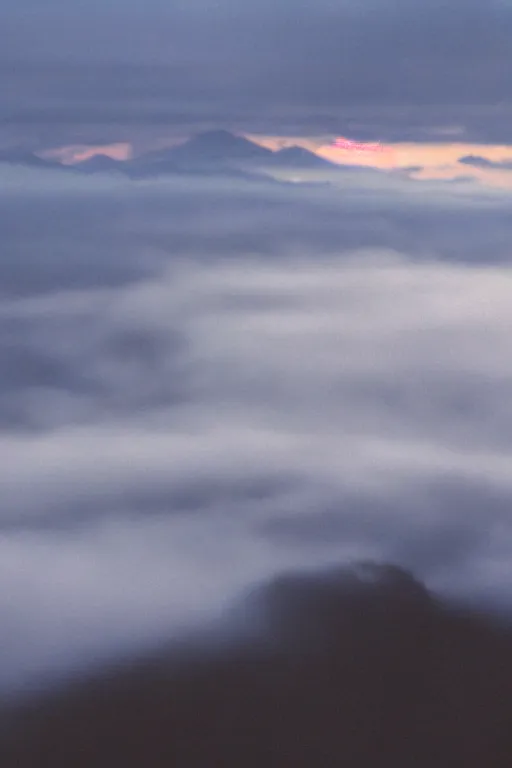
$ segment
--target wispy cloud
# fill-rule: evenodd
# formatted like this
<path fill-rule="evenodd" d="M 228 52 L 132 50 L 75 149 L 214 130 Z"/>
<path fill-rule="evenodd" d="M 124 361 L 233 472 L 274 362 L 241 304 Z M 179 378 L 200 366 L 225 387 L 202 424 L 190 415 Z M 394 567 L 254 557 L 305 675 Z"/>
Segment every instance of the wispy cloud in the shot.
<path fill-rule="evenodd" d="M 214 617 L 244 588 L 290 566 L 307 567 L 368 556 L 403 564 L 441 592 L 503 605 L 511 596 L 506 570 L 509 559 L 510 446 L 509 347 L 511 274 L 509 201 L 506 195 L 423 188 L 413 196 L 404 180 L 394 189 L 348 180 L 345 190 L 312 190 L 194 180 L 141 184 L 79 177 L 59 188 L 43 173 L 29 171 L 4 178 L 6 234 L 17 260 L 3 263 L 0 347 L 5 371 L 0 398 L 0 457 L 9 470 L 2 479 L 0 614 L 9 633 L 0 670 L 2 686 L 17 685 L 173 636 L 193 623 Z M 61 218 L 48 216 L 57 200 Z M 18 187 L 13 198 L 5 182 Z"/>

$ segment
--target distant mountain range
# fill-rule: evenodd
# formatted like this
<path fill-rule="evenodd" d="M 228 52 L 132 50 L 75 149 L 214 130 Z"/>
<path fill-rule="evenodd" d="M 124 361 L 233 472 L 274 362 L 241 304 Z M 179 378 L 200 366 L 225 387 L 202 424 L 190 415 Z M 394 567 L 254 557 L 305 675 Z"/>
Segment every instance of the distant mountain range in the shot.
<path fill-rule="evenodd" d="M 501 170 L 512 170 L 512 161 L 509 159 L 501 161 L 493 161 L 481 156 L 469 155 L 459 157 L 458 162 L 462 164 L 473 166 L 479 168 L 485 168 Z"/>
<path fill-rule="evenodd" d="M 0 150 L 0 164 L 5 164 L 30 167 L 46 168 L 50 169 L 57 168 L 66 168 L 60 163 L 44 159 L 31 152 L 16 148 L 11 150 Z"/>
<path fill-rule="evenodd" d="M 170 175 L 211 175 L 250 179 L 268 179 L 264 172 L 281 169 L 299 170 L 318 169 L 340 169 L 337 165 L 321 158 L 304 148 L 294 146 L 275 151 L 265 148 L 254 142 L 224 130 L 215 130 L 197 134 L 183 144 L 160 150 L 152 151 L 127 161 L 118 161 L 105 155 L 95 155 L 89 159 L 71 166 L 44 159 L 35 154 L 18 150 L 0 151 L 0 162 L 33 167 L 65 170 L 69 172 L 89 174 L 119 172 L 136 179 L 151 178 Z"/>
<path fill-rule="evenodd" d="M 337 166 L 300 147 L 294 147 L 273 151 L 247 139 L 223 130 L 216 130 L 198 134 L 183 144 L 166 149 L 148 153 L 129 162 L 131 174 L 153 175 L 172 172 L 177 173 L 226 173 L 241 172 L 245 174 L 280 168 L 300 169 L 309 168 L 333 168 Z"/>

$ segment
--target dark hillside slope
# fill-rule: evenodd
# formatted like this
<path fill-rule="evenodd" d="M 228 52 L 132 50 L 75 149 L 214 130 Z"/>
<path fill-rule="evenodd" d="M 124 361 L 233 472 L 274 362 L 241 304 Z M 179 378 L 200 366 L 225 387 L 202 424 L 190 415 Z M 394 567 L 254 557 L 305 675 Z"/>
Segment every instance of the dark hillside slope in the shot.
<path fill-rule="evenodd" d="M 367 565 L 350 572 L 284 577 L 248 596 L 234 614 L 234 622 L 253 621 L 253 639 L 228 643 L 208 653 L 193 651 L 186 659 L 176 655 L 153 660 L 70 689 L 23 713 L 13 736 L 10 754 L 0 763 L 5 768 L 275 768 L 367 768 L 510 768 L 512 764 L 512 634 L 482 617 L 448 607 L 432 597 L 410 574 L 392 566 Z"/>

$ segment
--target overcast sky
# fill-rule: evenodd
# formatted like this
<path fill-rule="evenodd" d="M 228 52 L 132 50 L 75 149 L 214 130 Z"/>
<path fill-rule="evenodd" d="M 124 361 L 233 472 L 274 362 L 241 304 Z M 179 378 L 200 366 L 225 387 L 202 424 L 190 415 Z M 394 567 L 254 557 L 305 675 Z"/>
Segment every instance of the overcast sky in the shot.
<path fill-rule="evenodd" d="M 499 118 L 510 108 L 512 4 L 496 0 L 453 0 L 449 3 L 414 0 L 319 0 L 315 3 L 286 0 L 252 3 L 247 0 L 192 0 L 181 2 L 107 0 L 103 2 L 2 0 L 0 11 L 0 77 L 4 98 L 0 107 L 4 125 L 27 128 L 50 123 L 62 133 L 71 125 L 103 126 L 110 138 L 113 124 L 122 133 L 124 125 L 165 126 L 174 131 L 210 121 L 279 133 L 335 131 L 365 110 L 365 131 L 377 138 L 425 138 L 420 129 L 428 125 L 466 124 L 471 139 L 505 142 L 507 135 Z"/>

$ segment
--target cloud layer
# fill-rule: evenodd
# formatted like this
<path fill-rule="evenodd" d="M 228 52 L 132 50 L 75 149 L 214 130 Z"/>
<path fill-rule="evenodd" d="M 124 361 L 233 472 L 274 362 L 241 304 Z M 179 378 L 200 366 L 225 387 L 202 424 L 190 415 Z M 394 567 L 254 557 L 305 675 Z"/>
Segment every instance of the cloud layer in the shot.
<path fill-rule="evenodd" d="M 502 122 L 482 108 L 510 111 L 509 89 L 512 61 L 509 50 L 512 22 L 512 7 L 506 2 L 472 0 L 424 5 L 417 0 L 365 0 L 359 3 L 322 0 L 312 9 L 310 4 L 282 1 L 258 4 L 204 1 L 169 6 L 156 0 L 143 4 L 113 2 L 86 6 L 78 2 L 44 4 L 27 12 L 10 0 L 0 10 L 1 40 L 0 81 L 9 97 L 0 108 L 3 127 L 15 141 L 27 135 L 72 141 L 106 131 L 110 141 L 123 140 L 118 132 L 147 125 L 174 132 L 209 122 L 246 126 L 247 130 L 280 131 L 343 132 L 350 120 L 362 121 L 369 138 L 388 140 L 394 135 L 403 140 L 437 127 L 456 130 L 468 123 L 470 141 L 483 135 L 487 141 L 509 140 Z M 428 107 L 419 120 L 407 110 Z M 371 121 L 359 110 L 377 110 Z M 468 119 L 465 109 L 469 104 L 475 114 Z M 384 123 L 386 132 L 377 130 Z"/>
<path fill-rule="evenodd" d="M 246 587 L 292 566 L 305 568 L 369 557 L 404 565 L 441 592 L 504 607 L 510 604 L 512 403 L 510 391 L 509 330 L 512 323 L 509 196 L 473 185 L 463 188 L 348 173 L 343 189 L 315 189 L 201 180 L 134 183 L 105 176 L 89 179 L 14 169 L 2 171 L 6 253 L 2 261 L 0 443 L 2 509 L 0 514 L 2 658 L 0 684 L 5 690 L 175 636 L 195 622 L 214 618 Z"/>

